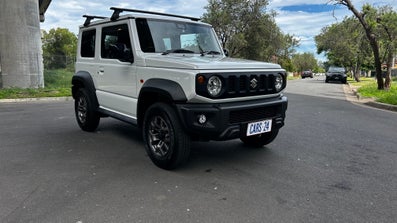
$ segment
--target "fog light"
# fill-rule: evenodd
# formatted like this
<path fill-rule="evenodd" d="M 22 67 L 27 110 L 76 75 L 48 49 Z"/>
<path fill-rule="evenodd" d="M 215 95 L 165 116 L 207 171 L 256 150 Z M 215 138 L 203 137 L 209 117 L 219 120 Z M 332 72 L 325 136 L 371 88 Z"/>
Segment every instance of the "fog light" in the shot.
<path fill-rule="evenodd" d="M 204 124 L 207 120 L 206 116 L 203 114 L 202 114 L 198 116 L 198 121 L 200 124 Z"/>

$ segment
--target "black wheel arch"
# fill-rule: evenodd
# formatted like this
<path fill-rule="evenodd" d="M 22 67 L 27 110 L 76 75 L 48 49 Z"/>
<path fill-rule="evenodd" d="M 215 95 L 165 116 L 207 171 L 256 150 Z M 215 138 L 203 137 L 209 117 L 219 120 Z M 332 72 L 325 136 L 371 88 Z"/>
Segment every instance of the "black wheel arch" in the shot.
<path fill-rule="evenodd" d="M 145 82 L 140 91 L 138 99 L 137 112 L 138 124 L 141 128 L 143 123 L 143 118 L 146 110 L 155 102 L 163 102 L 172 105 L 179 103 L 185 103 L 187 100 L 186 96 L 181 86 L 177 82 L 170 80 L 154 78 L 155 79 L 150 79 Z"/>
<path fill-rule="evenodd" d="M 89 72 L 84 71 L 79 71 L 75 73 L 75 74 L 72 78 L 72 95 L 74 99 L 79 88 L 85 88 L 92 99 L 94 104 L 97 106 L 99 106 L 99 104 L 96 95 L 96 89 L 93 80 Z"/>

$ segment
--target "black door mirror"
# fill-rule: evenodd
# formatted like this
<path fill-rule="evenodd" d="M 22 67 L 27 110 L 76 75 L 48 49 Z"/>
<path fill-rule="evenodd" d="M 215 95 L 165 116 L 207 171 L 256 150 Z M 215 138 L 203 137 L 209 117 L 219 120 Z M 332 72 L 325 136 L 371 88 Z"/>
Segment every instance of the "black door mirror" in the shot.
<path fill-rule="evenodd" d="M 228 57 L 229 57 L 229 51 L 227 49 L 223 49 L 224 53 L 225 56 Z"/>

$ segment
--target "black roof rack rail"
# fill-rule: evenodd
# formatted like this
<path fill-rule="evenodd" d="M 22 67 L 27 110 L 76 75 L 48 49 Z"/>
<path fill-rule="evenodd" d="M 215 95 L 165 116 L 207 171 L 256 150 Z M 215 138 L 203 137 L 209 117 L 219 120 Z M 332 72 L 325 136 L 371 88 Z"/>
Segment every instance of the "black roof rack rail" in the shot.
<path fill-rule="evenodd" d="M 157 15 L 167 16 L 181 18 L 185 19 L 189 19 L 193 21 L 199 21 L 202 19 L 198 18 L 185 16 L 172 14 L 162 13 L 158 12 L 146 11 L 134 9 L 119 8 L 115 7 L 112 7 L 109 9 L 114 10 L 114 11 L 111 17 L 111 20 L 116 20 L 120 17 L 120 13 L 121 13 L 124 11 L 141 13 Z"/>
<path fill-rule="evenodd" d="M 84 26 L 88 26 L 91 22 L 93 19 L 105 19 L 108 17 L 101 16 L 85 15 L 82 16 L 87 19 L 85 20 L 84 25 Z"/>

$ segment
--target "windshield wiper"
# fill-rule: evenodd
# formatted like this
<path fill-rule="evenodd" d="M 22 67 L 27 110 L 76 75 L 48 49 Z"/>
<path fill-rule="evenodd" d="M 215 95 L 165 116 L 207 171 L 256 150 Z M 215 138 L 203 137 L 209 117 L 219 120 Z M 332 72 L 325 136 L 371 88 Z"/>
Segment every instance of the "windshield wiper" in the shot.
<path fill-rule="evenodd" d="M 201 52 L 201 56 L 208 55 L 220 55 L 221 53 L 217 51 L 213 51 L 211 50 L 209 51 L 205 51 Z"/>
<path fill-rule="evenodd" d="M 170 53 L 194 53 L 194 51 L 183 49 L 170 49 L 172 50 L 168 50 L 162 53 L 162 55 L 166 55 Z"/>

